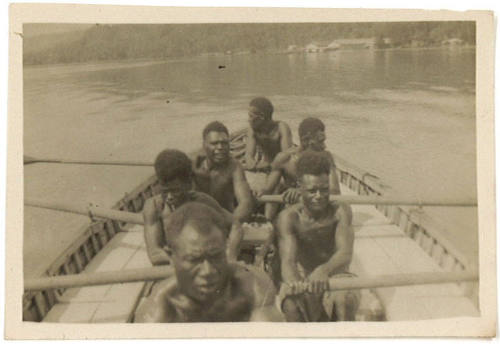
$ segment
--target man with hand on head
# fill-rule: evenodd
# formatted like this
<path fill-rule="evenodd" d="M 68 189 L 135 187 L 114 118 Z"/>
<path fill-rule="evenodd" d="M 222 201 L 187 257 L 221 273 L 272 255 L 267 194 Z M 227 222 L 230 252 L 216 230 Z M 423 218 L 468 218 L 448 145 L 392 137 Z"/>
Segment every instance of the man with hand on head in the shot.
<path fill-rule="evenodd" d="M 227 322 L 250 321 L 283 321 L 282 316 L 275 306 L 275 290 L 272 282 L 264 272 L 252 267 L 228 262 L 226 256 L 226 244 L 225 219 L 223 215 L 212 207 L 196 202 L 189 202 L 176 209 L 168 218 L 165 228 L 169 243 L 167 251 L 175 271 L 173 275 L 155 284 L 151 294 L 136 312 L 134 322 Z"/>

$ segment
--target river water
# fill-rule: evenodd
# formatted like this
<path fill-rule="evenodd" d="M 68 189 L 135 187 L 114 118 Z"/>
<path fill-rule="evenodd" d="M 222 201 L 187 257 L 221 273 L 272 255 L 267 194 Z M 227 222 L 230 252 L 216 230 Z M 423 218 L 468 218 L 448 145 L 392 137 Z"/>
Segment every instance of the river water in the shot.
<path fill-rule="evenodd" d="M 252 97 L 262 95 L 269 97 L 275 106 L 275 118 L 290 123 L 296 143 L 298 123 L 307 116 L 318 116 L 327 125 L 327 146 L 333 153 L 374 174 L 390 186 L 389 193 L 420 198 L 476 199 L 475 49 L 365 50 L 310 54 L 263 54 L 195 57 L 174 60 L 26 67 L 24 71 L 24 153 L 31 156 L 76 159 L 152 161 L 160 150 L 170 147 L 191 151 L 201 145 L 201 129 L 211 120 L 222 120 L 232 131 L 246 125 L 247 105 Z M 33 164 L 24 167 L 25 197 L 110 206 L 153 172 L 153 168 Z M 24 274 L 29 277 L 41 273 L 81 231 L 81 227 L 89 221 L 86 217 L 26 207 L 24 229 Z M 473 262 L 477 262 L 477 208 L 425 208 L 425 215 L 431 217 L 440 231 Z"/>

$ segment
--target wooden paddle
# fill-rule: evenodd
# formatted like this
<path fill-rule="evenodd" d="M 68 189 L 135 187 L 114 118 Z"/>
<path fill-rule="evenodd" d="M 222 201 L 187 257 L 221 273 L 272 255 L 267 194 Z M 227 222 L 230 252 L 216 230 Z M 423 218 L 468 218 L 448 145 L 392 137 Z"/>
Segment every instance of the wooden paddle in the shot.
<path fill-rule="evenodd" d="M 33 291 L 90 286 L 145 281 L 161 280 L 174 274 L 174 269 L 170 266 L 159 266 L 150 268 L 125 270 L 94 273 L 83 273 L 70 275 L 24 279 L 24 291 Z M 339 290 L 361 289 L 370 288 L 380 288 L 415 285 L 454 283 L 469 281 L 477 281 L 479 276 L 477 271 L 464 272 L 431 272 L 404 274 L 383 275 L 372 277 L 344 277 L 330 278 L 326 284 L 326 289 L 330 291 Z M 284 296 L 289 295 L 303 293 L 308 291 L 308 282 L 300 282 L 301 284 L 294 288 L 286 287 L 280 291 Z"/>
<path fill-rule="evenodd" d="M 23 158 L 23 163 L 24 165 L 36 163 L 47 163 L 70 164 L 97 165 L 107 165 L 130 166 L 153 166 L 153 162 L 129 161 L 110 161 L 88 160 L 83 160 L 61 159 L 41 158 L 37 158 L 24 155 Z"/>

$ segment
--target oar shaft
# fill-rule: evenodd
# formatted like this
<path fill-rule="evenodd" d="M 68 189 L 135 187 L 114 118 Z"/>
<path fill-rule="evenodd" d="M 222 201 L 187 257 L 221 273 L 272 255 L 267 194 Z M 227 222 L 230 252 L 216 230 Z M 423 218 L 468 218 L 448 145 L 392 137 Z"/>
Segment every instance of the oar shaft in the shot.
<path fill-rule="evenodd" d="M 53 289 L 58 289 L 102 285 L 122 283 L 127 283 L 143 281 L 150 281 L 163 279 L 173 275 L 174 271 L 172 267 L 168 266 L 161 266 L 144 269 L 132 269 L 128 270 L 104 272 L 88 274 L 84 273 L 71 275 L 39 278 L 25 279 L 24 286 L 24 291 L 35 291 Z"/>
<path fill-rule="evenodd" d="M 24 204 L 28 206 L 36 207 L 84 215 L 91 215 L 100 218 L 105 218 L 135 224 L 143 225 L 143 219 L 141 214 L 105 208 L 93 205 L 89 205 L 87 206 L 57 202 L 35 199 L 25 199 Z"/>
<path fill-rule="evenodd" d="M 41 158 L 28 158 L 30 159 L 25 159 L 24 164 L 39 163 L 48 163 L 69 164 L 92 165 L 106 165 L 127 166 L 153 166 L 153 163 L 149 162 L 133 161 L 113 161 L 85 160 L 59 159 Z"/>
<path fill-rule="evenodd" d="M 84 273 L 72 275 L 26 279 L 24 282 L 24 291 L 32 291 L 102 285 L 108 284 L 127 283 L 142 281 L 150 281 L 163 279 L 173 275 L 174 271 L 172 267 L 167 266 L 140 269 L 136 269 L 88 274 Z M 392 287 L 401 286 L 463 282 L 478 280 L 478 272 L 433 272 L 431 273 L 423 273 L 392 275 L 384 275 L 373 277 L 353 277 L 329 278 L 329 290 L 339 290 Z"/>
<path fill-rule="evenodd" d="M 331 291 L 338 290 L 378 288 L 418 285 L 433 284 L 454 283 L 478 280 L 479 275 L 477 271 L 465 271 L 461 272 L 433 272 L 391 275 L 384 275 L 373 277 L 359 277 L 355 278 L 349 277 L 329 278 L 329 288 Z"/>
<path fill-rule="evenodd" d="M 465 200 L 420 200 L 412 198 L 396 197 L 378 197 L 370 196 L 348 195 L 330 195 L 330 201 L 336 201 L 349 204 L 364 205 L 400 205 L 427 206 L 425 207 L 434 206 L 461 207 L 477 207 L 477 201 Z M 259 197 L 258 202 L 284 203 L 283 199 L 281 195 L 266 195 Z"/>

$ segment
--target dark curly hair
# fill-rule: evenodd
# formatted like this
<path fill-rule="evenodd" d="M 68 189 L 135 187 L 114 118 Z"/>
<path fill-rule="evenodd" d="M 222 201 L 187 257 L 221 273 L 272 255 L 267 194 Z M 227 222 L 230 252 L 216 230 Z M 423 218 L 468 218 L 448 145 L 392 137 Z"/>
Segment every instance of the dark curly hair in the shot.
<path fill-rule="evenodd" d="M 213 131 L 214 132 L 219 132 L 226 133 L 229 137 L 229 132 L 227 128 L 224 124 L 219 121 L 213 121 L 206 125 L 206 126 L 203 131 L 203 139 L 205 139 L 208 134 Z"/>
<path fill-rule="evenodd" d="M 298 132 L 299 134 L 299 138 L 302 144 L 308 140 L 311 136 L 315 134 L 319 131 L 324 131 L 325 129 L 325 125 L 320 119 L 312 117 L 309 117 L 305 119 L 299 124 Z"/>
<path fill-rule="evenodd" d="M 270 100 L 264 97 L 259 97 L 252 99 L 249 105 L 249 106 L 258 108 L 266 117 L 271 118 L 272 114 L 273 114 L 274 108 Z"/>
<path fill-rule="evenodd" d="M 201 233 L 206 234 L 210 232 L 214 227 L 220 229 L 226 238 L 226 230 L 227 224 L 223 215 L 214 208 L 202 203 L 196 202 L 187 202 L 170 214 L 164 227 L 166 237 L 168 238 L 170 245 L 174 244 L 176 238 L 182 231 L 186 224 L 190 223 L 194 227 Z"/>
<path fill-rule="evenodd" d="M 297 162 L 297 177 L 300 178 L 306 174 L 311 175 L 318 176 L 322 174 L 329 174 L 330 172 L 331 165 L 326 152 L 311 152 L 307 151 L 302 153 L 300 157 Z"/>
<path fill-rule="evenodd" d="M 172 149 L 166 149 L 158 154 L 155 160 L 154 166 L 157 177 L 162 184 L 165 184 L 173 180 L 178 178 L 186 182 L 190 182 L 193 174 L 192 163 L 186 154 L 178 150 Z"/>

